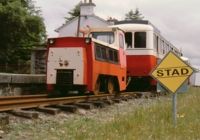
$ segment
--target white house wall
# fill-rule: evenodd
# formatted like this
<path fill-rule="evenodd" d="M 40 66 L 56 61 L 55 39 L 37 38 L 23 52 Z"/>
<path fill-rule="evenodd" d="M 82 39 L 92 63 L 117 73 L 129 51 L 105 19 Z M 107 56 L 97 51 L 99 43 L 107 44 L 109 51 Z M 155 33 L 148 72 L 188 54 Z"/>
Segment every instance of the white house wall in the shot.
<path fill-rule="evenodd" d="M 200 72 L 196 72 L 198 73 L 195 73 L 190 77 L 191 81 L 191 85 L 196 86 L 198 86 L 199 88 L 200 84 Z"/>
<path fill-rule="evenodd" d="M 94 28 L 105 27 L 109 25 L 106 21 L 104 21 L 99 18 L 95 16 L 88 16 L 86 17 L 81 17 L 80 28 L 81 29 L 87 28 L 87 26 Z M 78 18 L 76 19 L 70 23 L 65 25 L 58 31 L 59 37 L 71 36 L 75 36 L 77 35 L 78 19 Z M 81 33 L 80 34 L 81 36 Z"/>
<path fill-rule="evenodd" d="M 195 82 L 195 86 L 200 86 L 200 72 L 198 72 L 197 74 L 196 72 Z"/>

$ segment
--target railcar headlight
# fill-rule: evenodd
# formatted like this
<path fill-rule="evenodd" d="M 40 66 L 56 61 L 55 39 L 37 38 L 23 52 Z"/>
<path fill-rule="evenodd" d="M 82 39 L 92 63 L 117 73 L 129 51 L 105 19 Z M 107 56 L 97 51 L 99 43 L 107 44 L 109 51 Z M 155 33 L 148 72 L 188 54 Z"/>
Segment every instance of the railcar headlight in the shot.
<path fill-rule="evenodd" d="M 69 64 L 69 63 L 66 59 L 64 62 L 65 67 L 66 66 L 70 65 Z"/>
<path fill-rule="evenodd" d="M 91 42 L 91 38 L 85 38 L 85 42 L 86 44 L 90 44 Z"/>
<path fill-rule="evenodd" d="M 49 39 L 49 41 L 48 41 L 50 45 L 54 44 L 55 43 L 55 39 Z"/>

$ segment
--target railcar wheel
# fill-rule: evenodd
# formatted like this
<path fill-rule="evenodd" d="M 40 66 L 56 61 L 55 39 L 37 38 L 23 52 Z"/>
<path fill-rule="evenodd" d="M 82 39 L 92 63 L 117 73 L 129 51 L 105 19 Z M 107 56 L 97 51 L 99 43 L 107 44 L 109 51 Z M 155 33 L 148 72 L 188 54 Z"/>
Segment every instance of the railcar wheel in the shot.
<path fill-rule="evenodd" d="M 98 78 L 95 84 L 94 91 L 92 92 L 96 95 L 98 95 L 100 90 L 100 79 Z"/>
<path fill-rule="evenodd" d="M 107 89 L 109 94 L 115 94 L 116 93 L 115 84 L 113 78 L 109 78 L 108 81 Z"/>

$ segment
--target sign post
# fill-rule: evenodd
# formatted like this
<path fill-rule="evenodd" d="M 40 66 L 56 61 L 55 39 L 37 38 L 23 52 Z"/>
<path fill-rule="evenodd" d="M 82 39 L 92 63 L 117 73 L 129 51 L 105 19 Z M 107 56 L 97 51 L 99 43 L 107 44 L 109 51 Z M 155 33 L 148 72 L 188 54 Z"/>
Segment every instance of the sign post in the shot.
<path fill-rule="evenodd" d="M 177 112 L 176 108 L 177 102 L 177 92 L 178 90 L 192 74 L 194 71 L 189 65 L 180 58 L 174 52 L 170 51 L 161 61 L 151 73 L 151 76 L 156 80 L 170 92 L 173 94 L 172 105 L 173 118 L 174 126 L 176 126 L 177 120 L 176 116 Z"/>
<path fill-rule="evenodd" d="M 173 96 L 173 100 L 172 104 L 173 104 L 172 110 L 173 114 L 173 122 L 175 127 L 176 127 L 177 121 L 177 116 L 176 118 L 177 114 L 177 106 L 176 108 L 177 104 L 177 93 L 174 93 Z"/>

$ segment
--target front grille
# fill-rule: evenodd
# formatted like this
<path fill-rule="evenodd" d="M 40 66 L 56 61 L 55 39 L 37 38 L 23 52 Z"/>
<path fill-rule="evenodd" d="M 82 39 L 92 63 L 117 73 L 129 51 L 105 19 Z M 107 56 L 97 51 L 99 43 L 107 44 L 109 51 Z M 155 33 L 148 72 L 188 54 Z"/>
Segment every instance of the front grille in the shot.
<path fill-rule="evenodd" d="M 56 84 L 59 85 L 72 85 L 73 83 L 73 70 L 57 70 Z"/>

